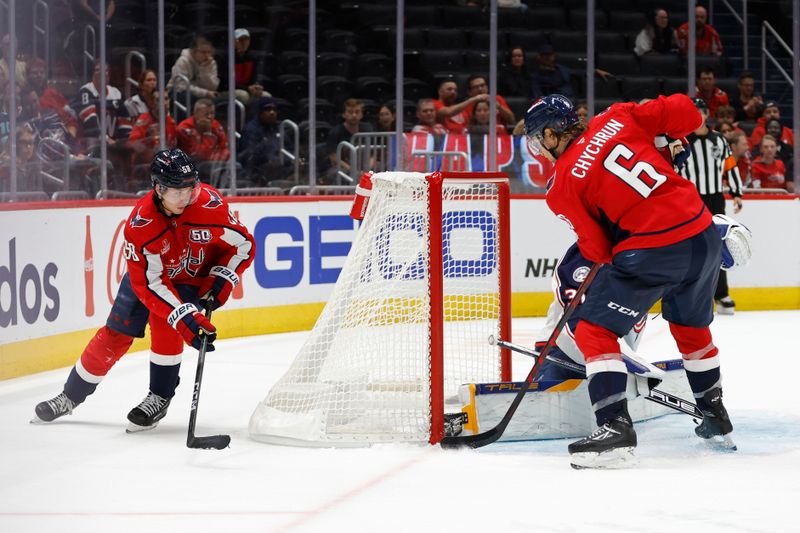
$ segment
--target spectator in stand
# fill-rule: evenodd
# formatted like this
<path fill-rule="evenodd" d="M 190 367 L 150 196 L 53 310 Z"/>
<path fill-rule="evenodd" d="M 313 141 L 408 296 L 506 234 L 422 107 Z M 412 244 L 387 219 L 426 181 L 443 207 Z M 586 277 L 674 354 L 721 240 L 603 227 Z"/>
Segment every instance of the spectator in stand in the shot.
<path fill-rule="evenodd" d="M 578 101 L 575 105 L 575 111 L 577 115 L 580 120 L 581 126 L 585 129 L 588 123 L 588 106 L 587 102 L 583 101 Z"/>
<path fill-rule="evenodd" d="M 371 125 L 362 121 L 363 117 L 363 104 L 360 100 L 353 98 L 349 98 L 343 102 L 343 122 L 333 127 L 329 132 L 326 144 L 326 148 L 332 168 L 330 178 L 337 173 L 337 164 L 340 164 L 343 171 L 349 172 L 351 168 L 351 163 L 346 155 L 342 161 L 338 161 L 336 155 L 337 146 L 343 141 L 349 142 L 354 134 L 361 132 L 372 132 L 373 129 Z"/>
<path fill-rule="evenodd" d="M 137 93 L 125 100 L 124 104 L 128 112 L 130 118 L 133 122 L 141 115 L 150 111 L 153 106 L 153 96 L 157 88 L 157 76 L 154 70 L 146 69 L 139 75 Z"/>
<path fill-rule="evenodd" d="M 776 138 L 766 133 L 761 139 L 760 150 L 760 155 L 753 160 L 752 165 L 752 185 L 754 188 L 785 189 L 790 193 L 794 193 L 794 185 L 793 176 L 787 174 L 783 162 L 776 158 L 777 146 Z"/>
<path fill-rule="evenodd" d="M 489 103 L 484 101 L 476 103 L 470 116 L 470 120 L 468 128 L 468 133 L 473 134 L 479 134 L 488 135 L 490 132 L 490 112 Z M 496 128 L 498 135 L 507 133 L 505 126 L 497 121 Z"/>
<path fill-rule="evenodd" d="M 192 41 L 190 48 L 183 49 L 171 70 L 171 77 L 167 85 L 167 89 L 174 92 L 173 98 L 177 98 L 182 102 L 185 98 L 185 91 L 189 91 L 193 100 L 200 98 L 208 98 L 212 99 L 217 97 L 220 81 L 217 64 L 214 58 L 214 47 L 208 39 L 202 36 L 196 36 Z M 177 78 L 184 75 L 189 81 L 189 86 L 187 87 L 185 80 Z"/>
<path fill-rule="evenodd" d="M 27 84 L 27 71 L 28 67 L 26 57 L 21 53 L 17 41 L 17 55 L 15 65 L 15 80 L 19 88 Z M 9 75 L 9 68 L 8 59 L 10 51 L 10 38 L 7 33 L 0 41 L 0 70 L 2 72 L 3 78 L 7 80 L 12 79 Z"/>
<path fill-rule="evenodd" d="M 126 139 L 131 131 L 131 124 L 126 107 L 124 105 L 121 92 L 117 88 L 110 85 L 109 70 L 107 65 L 102 66 L 99 60 L 95 62 L 92 81 L 88 82 L 79 89 L 77 101 L 73 106 L 78 115 L 82 136 L 89 140 L 89 149 L 91 150 L 101 134 L 100 125 L 100 111 L 99 88 L 101 84 L 101 74 L 105 75 L 106 85 L 106 121 L 107 129 L 105 133 L 107 145 L 113 145 L 118 141 Z"/>
<path fill-rule="evenodd" d="M 718 121 L 717 126 L 715 129 L 717 131 L 721 134 L 730 142 L 733 133 L 737 131 L 731 122 L 725 121 Z"/>
<path fill-rule="evenodd" d="M 287 157 L 281 163 L 280 150 L 279 110 L 274 98 L 270 96 L 262 96 L 258 102 L 259 114 L 245 125 L 239 145 L 239 159 L 244 169 L 244 177 L 257 186 L 267 185 L 274 180 L 285 179 L 291 170 L 291 164 Z"/>
<path fill-rule="evenodd" d="M 781 137 L 783 127 L 779 120 L 775 119 L 771 119 L 766 122 L 765 126 L 766 134 L 771 136 L 777 140 L 776 145 L 776 152 L 775 157 L 783 162 L 787 176 L 793 176 L 793 146 L 785 142 Z M 760 155 L 760 147 L 756 147 L 753 153 L 754 157 Z"/>
<path fill-rule="evenodd" d="M 165 129 L 166 141 L 164 147 L 161 147 L 160 129 L 159 94 L 157 90 L 152 92 L 150 96 L 151 106 L 149 110 L 139 115 L 129 137 L 129 144 L 134 153 L 133 165 L 144 165 L 147 171 L 155 153 L 163 149 L 177 148 L 177 125 L 169 113 L 170 105 L 170 99 L 168 94 L 164 95 L 163 111 L 165 119 Z M 140 176 L 146 188 L 149 179 L 149 175 Z"/>
<path fill-rule="evenodd" d="M 395 114 L 387 104 L 382 104 L 378 110 L 377 119 L 377 126 L 376 131 L 381 132 L 395 132 Z"/>
<path fill-rule="evenodd" d="M 251 41 L 250 31 L 245 28 L 238 28 L 234 30 L 235 46 L 235 64 L 234 68 L 235 88 L 235 98 L 246 106 L 252 102 L 257 102 L 264 94 L 264 88 L 259 81 L 261 66 L 258 60 L 250 49 Z M 221 86 L 227 89 L 227 61 L 225 58 L 221 63 L 221 68 L 222 75 Z"/>
<path fill-rule="evenodd" d="M 513 113 L 504 98 L 500 95 L 496 95 L 496 123 L 499 125 L 513 125 L 516 121 Z M 471 75 L 467 82 L 469 98 L 481 95 L 485 95 L 489 98 L 489 89 L 487 81 L 485 77 L 481 75 Z M 467 107 L 467 113 L 471 116 L 477 103 L 476 102 Z"/>
<path fill-rule="evenodd" d="M 65 179 L 64 166 L 66 162 L 71 178 L 70 188 L 77 186 L 93 194 L 98 189 L 97 172 L 100 167 L 100 159 L 85 156 L 79 139 L 72 135 L 58 114 L 50 110 L 42 111 L 37 90 L 30 85 L 21 89 L 21 113 L 18 120 L 26 123 L 35 136 L 37 155 L 38 159 L 45 164 L 44 170 Z"/>
<path fill-rule="evenodd" d="M 436 111 L 436 121 L 442 123 L 450 134 L 462 134 L 466 132 L 466 128 L 469 121 L 469 115 L 467 108 L 471 105 L 479 101 L 488 101 L 489 95 L 484 93 L 473 96 L 459 103 L 457 102 L 458 92 L 457 86 L 455 82 L 451 80 L 443 80 L 439 83 L 438 90 L 438 99 L 433 101 Z"/>
<path fill-rule="evenodd" d="M 719 56 L 723 55 L 723 47 L 718 32 L 710 25 L 706 23 L 708 19 L 707 10 L 701 6 L 695 7 L 696 22 L 695 26 L 696 30 L 696 55 L 710 56 Z M 688 47 L 688 21 L 680 26 L 677 32 L 678 46 L 681 55 L 687 55 Z"/>
<path fill-rule="evenodd" d="M 730 104 L 734 107 L 736 114 L 735 121 L 751 120 L 755 120 L 763 114 L 764 102 L 761 96 L 754 94 L 755 82 L 754 76 L 750 71 L 745 71 L 740 74 L 737 85 L 738 91 L 738 95 L 734 97 L 730 98 Z"/>
<path fill-rule="evenodd" d="M 676 31 L 669 23 L 669 16 L 667 11 L 662 8 L 656 8 L 653 13 L 652 18 L 638 34 L 635 41 L 634 52 L 639 56 L 652 53 L 667 54 L 677 49 L 677 35 Z"/>
<path fill-rule="evenodd" d="M 29 85 L 38 93 L 39 104 L 40 108 L 43 113 L 51 112 L 56 113 L 71 136 L 76 137 L 78 133 L 78 122 L 65 96 L 55 88 L 49 86 L 46 73 L 46 67 L 44 61 L 39 58 L 34 58 L 30 63 L 28 70 L 28 79 Z"/>
<path fill-rule="evenodd" d="M 729 105 L 729 101 L 727 93 L 716 86 L 716 80 L 713 68 L 709 67 L 705 67 L 700 71 L 696 91 L 696 98 L 700 98 L 704 100 L 709 111 L 709 116 L 715 117 L 718 106 L 725 106 Z"/>
<path fill-rule="evenodd" d="M 729 105 L 719 105 L 716 109 L 715 115 L 716 123 L 719 125 L 726 123 L 736 127 L 735 115 L 735 111 L 733 107 Z"/>
<path fill-rule="evenodd" d="M 215 118 L 215 110 L 213 100 L 202 98 L 195 102 L 192 116 L 182 121 L 178 126 L 177 136 L 178 140 L 178 147 L 189 155 L 198 165 L 198 170 L 203 181 L 210 183 L 211 179 L 217 177 L 213 174 L 218 170 L 219 165 L 210 165 L 205 163 L 224 162 L 230 157 L 227 137 L 223 127 Z"/>
<path fill-rule="evenodd" d="M 49 110 L 43 112 L 39 100 L 38 92 L 31 85 L 22 88 L 20 92 L 20 101 L 21 111 L 17 121 L 28 123 L 37 140 L 46 138 L 56 140 L 65 144 L 73 152 L 79 151 L 80 147 L 75 138 L 69 132 L 58 114 Z"/>
<path fill-rule="evenodd" d="M 40 166 L 35 163 L 39 162 L 35 156 L 36 137 L 35 133 L 28 123 L 24 123 L 16 127 L 16 143 L 17 191 L 41 190 Z M 10 192 L 10 164 L 11 160 L 10 143 L 7 143 L 0 155 L 0 192 Z"/>
<path fill-rule="evenodd" d="M 533 84 L 533 97 L 536 98 L 550 94 L 561 94 L 569 98 L 573 98 L 575 93 L 571 81 L 571 71 L 566 67 L 556 62 L 556 58 L 555 51 L 552 45 L 548 43 L 544 43 L 539 46 L 535 57 L 536 63 L 531 71 L 531 75 Z"/>
<path fill-rule="evenodd" d="M 498 76 L 499 84 L 499 89 L 504 95 L 511 96 L 533 98 L 533 80 L 525 62 L 525 52 L 522 46 L 516 46 L 511 48 L 507 60 L 507 64 L 503 66 Z"/>
<path fill-rule="evenodd" d="M 413 128 L 411 132 L 423 132 L 435 135 L 443 135 L 447 133 L 446 127 L 436 121 L 436 110 L 433 99 L 427 98 L 423 98 L 418 100 L 416 108 L 416 115 L 418 122 Z"/>
<path fill-rule="evenodd" d="M 750 152 L 748 139 L 745 133 L 740 131 L 736 131 L 731 133 L 729 141 L 731 152 L 736 162 L 740 177 L 744 187 L 749 187 L 752 179 L 751 174 L 751 167 L 752 157 Z"/>
<path fill-rule="evenodd" d="M 780 110 L 776 102 L 769 100 L 766 104 L 762 113 L 762 117 L 758 119 L 757 124 L 751 133 L 750 140 L 751 147 L 756 147 L 760 145 L 761 139 L 766 132 L 765 125 L 767 121 L 775 119 L 780 121 Z M 794 140 L 793 131 L 789 128 L 784 126 L 779 136 L 780 140 L 790 145 L 794 146 Z"/>

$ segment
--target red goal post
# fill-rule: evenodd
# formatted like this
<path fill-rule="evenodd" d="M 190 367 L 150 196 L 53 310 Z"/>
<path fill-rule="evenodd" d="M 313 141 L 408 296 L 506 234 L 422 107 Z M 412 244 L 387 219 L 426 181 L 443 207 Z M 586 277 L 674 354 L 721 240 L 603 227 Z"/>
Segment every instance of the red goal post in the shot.
<path fill-rule="evenodd" d="M 510 268 L 510 196 L 508 175 L 501 172 L 437 172 L 425 177 L 429 184 L 428 208 L 430 220 L 429 243 L 430 250 L 431 336 L 431 382 L 443 382 L 444 344 L 443 334 L 444 328 L 444 309 L 443 268 L 444 264 L 442 240 L 444 229 L 442 203 L 444 183 L 449 180 L 465 183 L 475 182 L 496 184 L 497 188 L 498 214 L 497 219 L 499 288 L 500 304 L 499 332 L 502 339 L 511 339 L 511 293 Z M 444 387 L 431 394 L 431 435 L 429 440 L 430 444 L 437 444 L 444 436 Z M 503 347 L 500 351 L 500 381 L 511 381 L 511 363 L 510 352 Z M 432 295 L 441 295 L 443 298 L 436 298 Z"/>

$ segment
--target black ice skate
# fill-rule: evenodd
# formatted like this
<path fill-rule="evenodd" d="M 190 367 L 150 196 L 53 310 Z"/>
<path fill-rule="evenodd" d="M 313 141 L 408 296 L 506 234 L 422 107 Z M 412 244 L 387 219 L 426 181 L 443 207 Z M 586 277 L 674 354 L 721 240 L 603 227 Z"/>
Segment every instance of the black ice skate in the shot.
<path fill-rule="evenodd" d="M 171 399 L 162 397 L 151 392 L 149 392 L 145 399 L 128 413 L 127 417 L 130 423 L 126 431 L 132 433 L 153 429 L 157 426 L 159 421 L 166 415 Z"/>
<path fill-rule="evenodd" d="M 61 394 L 50 400 L 39 403 L 35 408 L 36 417 L 30 423 L 39 423 L 50 422 L 64 415 L 72 413 L 77 404 L 68 398 L 63 391 Z"/>
<path fill-rule="evenodd" d="M 722 389 L 717 387 L 705 393 L 703 400 L 705 405 L 700 409 L 703 413 L 703 419 L 699 426 L 695 427 L 695 433 L 701 438 L 714 441 L 720 443 L 725 447 L 731 450 L 736 450 L 736 446 L 730 437 L 733 427 L 728 414 L 722 402 Z"/>
<path fill-rule="evenodd" d="M 637 444 L 637 437 L 629 416 L 621 415 L 604 424 L 589 436 L 570 444 L 568 450 L 570 454 L 571 466 L 576 469 L 591 468 L 616 468 L 628 466 L 632 466 L 636 461 L 633 451 Z"/>
<path fill-rule="evenodd" d="M 723 298 L 715 300 L 716 308 L 716 312 L 721 315 L 733 315 L 735 311 L 735 302 L 730 296 L 726 296 Z"/>

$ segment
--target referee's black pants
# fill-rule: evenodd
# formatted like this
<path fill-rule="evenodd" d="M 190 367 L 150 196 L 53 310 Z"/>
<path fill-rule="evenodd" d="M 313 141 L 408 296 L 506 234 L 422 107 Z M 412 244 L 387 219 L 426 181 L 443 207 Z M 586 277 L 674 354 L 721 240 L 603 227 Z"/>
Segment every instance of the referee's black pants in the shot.
<path fill-rule="evenodd" d="M 723 193 L 713 193 L 715 194 L 700 195 L 701 199 L 713 215 L 720 214 L 725 214 L 725 198 Z M 721 269 L 714 297 L 715 301 L 721 299 L 729 295 L 726 271 L 722 270 Z"/>

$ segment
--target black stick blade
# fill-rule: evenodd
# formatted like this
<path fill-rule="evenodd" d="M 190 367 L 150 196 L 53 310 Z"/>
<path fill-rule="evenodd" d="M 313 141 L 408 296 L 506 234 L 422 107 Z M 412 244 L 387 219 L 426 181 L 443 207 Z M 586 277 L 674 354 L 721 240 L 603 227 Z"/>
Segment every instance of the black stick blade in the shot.
<path fill-rule="evenodd" d="M 197 437 L 192 437 L 187 440 L 187 447 L 195 449 L 212 449 L 221 450 L 229 447 L 231 439 L 229 435 L 213 435 L 215 436 Z"/>
<path fill-rule="evenodd" d="M 445 437 L 438 444 L 444 449 L 457 449 L 470 448 L 477 449 L 495 442 L 502 436 L 502 432 L 496 427 L 485 432 L 474 435 L 465 435 Z"/>

